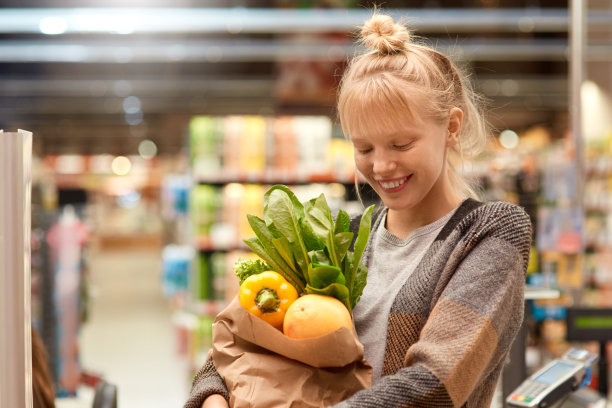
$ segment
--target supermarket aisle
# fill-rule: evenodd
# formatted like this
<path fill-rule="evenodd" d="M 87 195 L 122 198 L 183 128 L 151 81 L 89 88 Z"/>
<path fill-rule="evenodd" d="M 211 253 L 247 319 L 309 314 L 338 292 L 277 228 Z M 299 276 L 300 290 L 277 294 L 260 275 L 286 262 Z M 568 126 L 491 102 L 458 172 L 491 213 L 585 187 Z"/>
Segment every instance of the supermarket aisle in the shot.
<path fill-rule="evenodd" d="M 118 408 L 135 408 L 139 407 L 156 408 L 181 407 L 187 394 L 188 374 L 185 362 L 177 357 L 170 311 L 166 304 L 160 289 L 161 252 L 150 250 L 93 252 L 90 259 L 92 295 L 89 322 L 83 327 L 81 335 L 81 354 L 83 366 L 88 370 L 100 373 L 109 381 L 118 386 Z"/>

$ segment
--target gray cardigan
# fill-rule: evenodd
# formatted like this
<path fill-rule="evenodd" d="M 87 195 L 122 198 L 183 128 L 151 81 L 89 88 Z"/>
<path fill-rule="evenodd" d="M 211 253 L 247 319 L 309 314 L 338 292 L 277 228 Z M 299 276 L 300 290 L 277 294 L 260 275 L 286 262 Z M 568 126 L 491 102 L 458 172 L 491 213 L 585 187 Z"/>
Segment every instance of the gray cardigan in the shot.
<path fill-rule="evenodd" d="M 395 299 L 389 318 L 382 380 L 370 388 L 359 392 L 335 407 L 489 407 L 507 354 L 523 320 L 523 289 L 531 242 L 531 225 L 529 217 L 520 207 L 504 202 L 482 203 L 468 198 L 460 206 L 441 231 Z M 215 370 L 213 360 L 209 359 L 195 377 L 189 398 L 183 408 L 199 408 L 206 396 L 216 393 L 229 397 L 224 382 Z M 373 232 L 379 227 L 381 218 L 376 213 L 373 220 Z"/>

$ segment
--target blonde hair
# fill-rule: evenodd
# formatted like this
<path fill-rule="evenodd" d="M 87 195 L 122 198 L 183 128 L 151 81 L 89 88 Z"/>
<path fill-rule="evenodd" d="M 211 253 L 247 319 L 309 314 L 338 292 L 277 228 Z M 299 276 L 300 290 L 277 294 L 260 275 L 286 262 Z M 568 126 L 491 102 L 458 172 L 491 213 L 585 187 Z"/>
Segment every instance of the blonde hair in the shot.
<path fill-rule="evenodd" d="M 405 26 L 394 22 L 391 17 L 377 12 L 361 28 L 361 41 L 370 51 L 351 59 L 340 83 L 338 98 L 338 114 L 344 134 L 349 138 L 353 132 L 372 134 L 384 131 L 390 122 L 403 118 L 418 119 L 416 111 L 423 109 L 432 118 L 442 121 L 446 120 L 452 108 L 457 107 L 463 111 L 463 124 L 459 142 L 451 148 L 447 165 L 451 182 L 458 194 L 477 198 L 477 193 L 461 175 L 456 168 L 455 161 L 463 162 L 464 157 L 474 157 L 483 149 L 489 132 L 488 125 L 480 108 L 480 99 L 473 91 L 468 81 L 460 73 L 457 67 L 443 54 L 424 44 L 417 42 Z"/>

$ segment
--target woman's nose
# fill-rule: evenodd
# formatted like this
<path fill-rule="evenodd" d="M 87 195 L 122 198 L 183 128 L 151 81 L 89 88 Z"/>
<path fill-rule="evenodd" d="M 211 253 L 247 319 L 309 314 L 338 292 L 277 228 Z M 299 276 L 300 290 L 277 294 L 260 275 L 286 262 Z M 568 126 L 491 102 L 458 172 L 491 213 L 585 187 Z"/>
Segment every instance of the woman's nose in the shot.
<path fill-rule="evenodd" d="M 375 174 L 382 175 L 388 174 L 393 171 L 394 171 L 396 167 L 396 163 L 394 159 L 390 155 L 382 154 L 375 154 L 373 161 L 373 171 Z"/>

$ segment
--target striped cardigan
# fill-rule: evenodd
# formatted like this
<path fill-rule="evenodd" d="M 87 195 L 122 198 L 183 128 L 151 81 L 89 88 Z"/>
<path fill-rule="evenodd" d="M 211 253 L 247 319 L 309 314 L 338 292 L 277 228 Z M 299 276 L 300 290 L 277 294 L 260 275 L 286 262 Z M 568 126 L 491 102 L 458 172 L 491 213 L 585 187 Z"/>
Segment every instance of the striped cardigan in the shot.
<path fill-rule="evenodd" d="M 423 257 L 420 263 L 396 296 L 390 312 L 382 379 L 371 387 L 358 393 L 336 406 L 337 408 L 362 407 L 474 407 L 483 408 L 489 406 L 507 354 L 523 320 L 523 289 L 531 242 L 531 225 L 529 217 L 520 207 L 504 202 L 482 203 L 468 198 L 457 209 Z M 228 395 L 222 379 L 216 372 L 213 361 L 209 359 L 195 377 L 191 393 L 184 408 L 199 408 L 205 397 L 213 393 Z M 373 218 L 372 230 L 379 228 L 381 219 L 379 211 Z M 367 265 L 368 256 L 376 256 L 367 252 L 364 261 Z"/>

